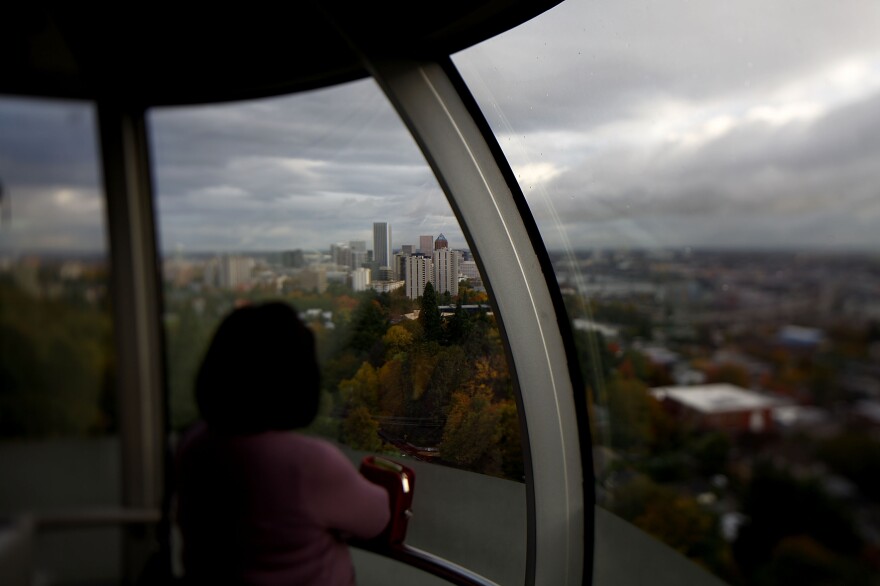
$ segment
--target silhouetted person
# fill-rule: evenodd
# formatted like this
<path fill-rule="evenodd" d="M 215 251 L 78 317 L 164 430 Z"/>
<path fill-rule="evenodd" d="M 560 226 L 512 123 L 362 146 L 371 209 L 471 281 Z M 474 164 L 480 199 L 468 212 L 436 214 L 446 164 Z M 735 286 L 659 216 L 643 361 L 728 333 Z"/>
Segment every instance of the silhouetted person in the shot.
<path fill-rule="evenodd" d="M 388 492 L 365 479 L 343 453 L 330 442 L 291 431 L 309 425 L 318 411 L 320 378 L 313 336 L 289 305 L 275 302 L 238 308 L 228 315 L 217 329 L 197 376 L 196 397 L 203 420 L 183 438 L 177 455 L 178 519 L 183 538 L 183 558 L 187 582 L 203 584 L 306 585 L 353 585 L 354 574 L 345 538 L 369 539 L 379 534 L 389 521 Z"/>

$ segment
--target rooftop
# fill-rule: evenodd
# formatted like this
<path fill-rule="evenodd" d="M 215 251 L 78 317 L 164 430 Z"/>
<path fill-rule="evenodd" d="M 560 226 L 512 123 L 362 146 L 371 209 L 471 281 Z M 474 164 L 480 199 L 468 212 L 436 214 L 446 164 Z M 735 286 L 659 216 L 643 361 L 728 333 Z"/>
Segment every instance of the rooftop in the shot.
<path fill-rule="evenodd" d="M 651 390 L 651 394 L 659 400 L 671 399 L 692 409 L 704 413 L 716 413 L 733 412 L 776 407 L 781 406 L 783 402 L 775 398 L 730 384 L 720 383 L 704 385 L 659 387 Z"/>

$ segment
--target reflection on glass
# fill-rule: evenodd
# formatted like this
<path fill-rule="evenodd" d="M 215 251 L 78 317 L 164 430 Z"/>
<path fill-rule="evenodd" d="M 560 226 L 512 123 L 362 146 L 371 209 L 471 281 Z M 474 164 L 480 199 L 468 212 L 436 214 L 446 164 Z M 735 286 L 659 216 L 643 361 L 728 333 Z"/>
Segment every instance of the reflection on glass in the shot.
<path fill-rule="evenodd" d="M 869 29 L 880 23 L 878 6 L 854 1 L 841 6 L 691 4 L 591 3 L 569 0 L 526 25 L 456 56 L 455 63 L 474 92 L 511 164 L 547 243 L 572 322 L 586 384 L 595 451 L 598 504 L 648 532 L 732 584 L 828 583 L 861 584 L 877 582 L 880 526 L 876 518 L 880 412 L 880 314 L 876 300 L 880 284 L 880 203 L 877 197 L 880 114 L 880 44 Z"/>
<path fill-rule="evenodd" d="M 358 450 L 387 453 L 521 481 L 523 477 L 522 453 L 513 390 L 500 334 L 478 269 L 449 205 L 411 138 L 372 81 L 279 99 L 214 107 L 156 110 L 152 114 L 166 301 L 165 327 L 167 333 L 173 426 L 179 429 L 198 418 L 191 386 L 208 339 L 221 318 L 233 305 L 271 298 L 289 301 L 316 333 L 323 370 L 323 407 L 311 430 Z"/>

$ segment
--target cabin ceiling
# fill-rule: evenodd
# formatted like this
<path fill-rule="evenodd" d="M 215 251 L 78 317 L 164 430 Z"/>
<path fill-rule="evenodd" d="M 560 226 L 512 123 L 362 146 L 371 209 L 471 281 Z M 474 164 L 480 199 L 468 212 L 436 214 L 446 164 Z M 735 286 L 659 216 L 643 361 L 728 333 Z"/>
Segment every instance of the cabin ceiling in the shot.
<path fill-rule="evenodd" d="M 284 5 L 241 5 L 230 9 L 200 10 L 132 3 L 86 6 L 69 3 L 26 3 L 4 11 L 7 27 L 0 39 L 0 92 L 8 94 L 121 101 L 142 106 L 205 103 L 270 96 L 331 85 L 368 76 L 360 52 L 376 57 L 434 58 L 446 56 L 521 24 L 560 2 L 515 0 L 387 2 L 378 3 L 332 0 L 324 2 L 297 2 Z"/>

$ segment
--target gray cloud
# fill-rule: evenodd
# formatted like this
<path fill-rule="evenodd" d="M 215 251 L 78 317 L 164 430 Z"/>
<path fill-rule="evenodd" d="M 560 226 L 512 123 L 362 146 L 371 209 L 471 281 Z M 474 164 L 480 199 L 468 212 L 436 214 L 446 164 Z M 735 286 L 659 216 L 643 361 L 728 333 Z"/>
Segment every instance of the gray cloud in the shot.
<path fill-rule="evenodd" d="M 874 248 L 880 246 L 880 165 L 880 36 L 880 4 L 869 0 L 829 3 L 823 0 L 668 2 L 598 2 L 569 0 L 529 23 L 454 57 L 517 172 L 549 246 L 602 246 L 809 246 Z M 374 82 L 366 81 L 287 97 L 212 106 L 160 109 L 149 113 L 162 247 L 195 250 L 326 248 L 334 241 L 371 240 L 372 221 L 390 221 L 395 244 L 417 244 L 419 234 L 445 234 L 454 245 L 465 245 L 458 224 L 421 153 Z M 0 101 L 0 175 L 15 201 L 15 227 L 0 229 L 0 253 L 22 247 L 71 246 L 86 248 L 102 245 L 100 186 L 93 113 L 89 105 L 4 99 Z"/>

